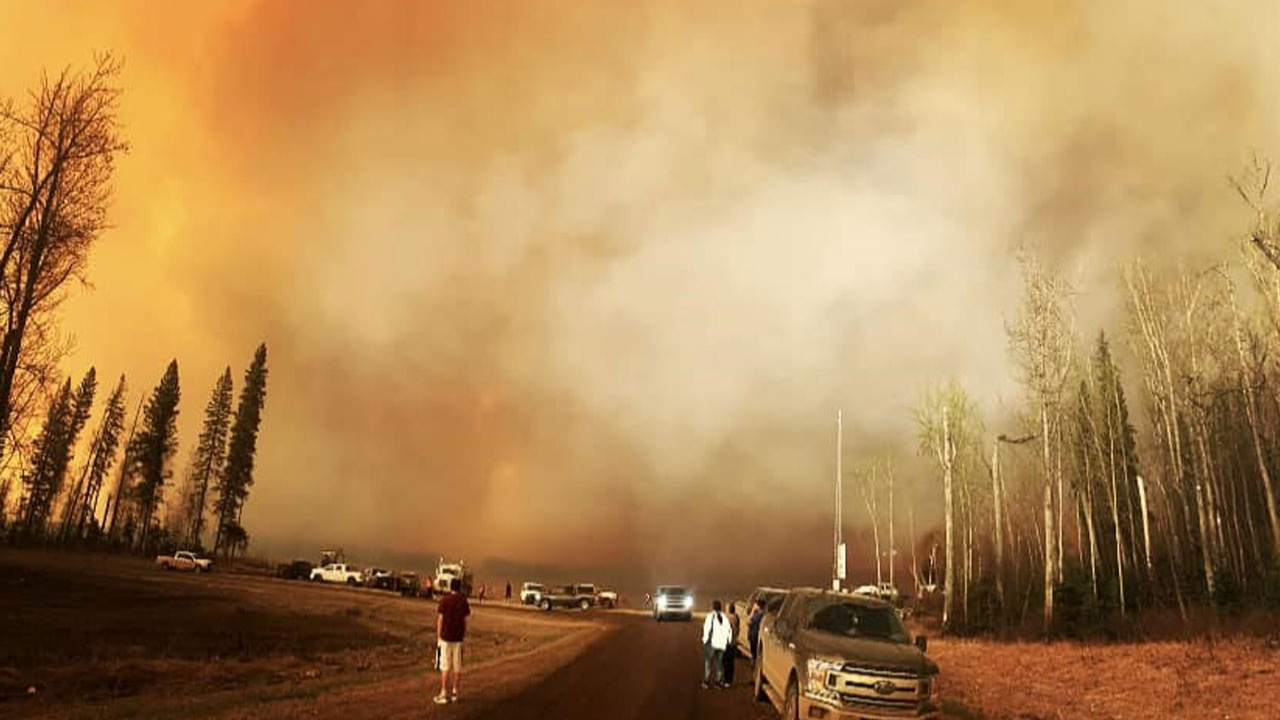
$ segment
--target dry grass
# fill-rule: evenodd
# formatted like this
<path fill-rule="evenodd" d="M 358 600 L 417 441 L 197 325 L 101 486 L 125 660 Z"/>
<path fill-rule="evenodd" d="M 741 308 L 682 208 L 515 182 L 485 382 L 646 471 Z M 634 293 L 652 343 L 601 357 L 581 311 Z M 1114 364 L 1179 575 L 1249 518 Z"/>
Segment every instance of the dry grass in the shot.
<path fill-rule="evenodd" d="M 1280 697 L 1275 690 L 1280 677 L 1280 652 L 1274 643 L 1254 638 L 1211 641 L 1105 645 L 1058 644 L 1002 644 L 985 641 L 939 640 L 930 644 L 930 653 L 943 669 L 944 695 L 991 719 L 1044 720 L 1073 719 L 1124 720 L 1140 719 L 1273 720 L 1280 717 Z"/>
<path fill-rule="evenodd" d="M 138 716 L 132 709 L 177 696 L 186 698 L 215 697 L 220 708 L 272 695 L 301 696 L 425 672 L 433 653 L 435 604 L 424 600 L 402 598 L 390 593 L 219 572 L 204 576 L 162 572 L 146 562 L 127 558 L 0 550 L 0 616 L 8 620 L 0 648 L 0 716 L 77 714 L 77 708 L 93 707 L 95 718 L 116 715 L 106 708 L 119 707 L 123 716 Z M 530 613 L 497 610 L 478 607 L 470 625 L 467 650 L 469 664 L 523 653 L 565 636 L 583 625 Z"/>

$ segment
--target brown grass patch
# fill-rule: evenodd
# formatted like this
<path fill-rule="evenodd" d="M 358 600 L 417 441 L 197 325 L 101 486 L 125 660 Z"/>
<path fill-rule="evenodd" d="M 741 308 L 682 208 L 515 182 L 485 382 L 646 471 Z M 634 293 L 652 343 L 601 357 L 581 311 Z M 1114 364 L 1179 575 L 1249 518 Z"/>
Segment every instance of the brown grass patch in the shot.
<path fill-rule="evenodd" d="M 1274 720 L 1280 717 L 1280 697 L 1274 692 L 1280 677 L 1280 655 L 1274 643 L 1256 639 L 1106 645 L 1017 643 L 1013 644 L 948 639 L 931 642 L 930 653 L 943 669 L 943 694 L 991 719 L 1048 720 L 1084 718 L 1104 720 L 1229 718 L 1233 720 Z"/>

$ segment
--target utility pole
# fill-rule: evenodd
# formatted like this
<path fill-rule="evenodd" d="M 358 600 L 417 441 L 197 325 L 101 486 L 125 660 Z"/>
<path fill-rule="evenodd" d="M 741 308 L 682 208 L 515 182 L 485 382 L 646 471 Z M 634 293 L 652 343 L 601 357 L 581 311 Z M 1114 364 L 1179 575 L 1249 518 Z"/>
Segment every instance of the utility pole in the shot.
<path fill-rule="evenodd" d="M 834 549 L 835 553 L 832 584 L 833 590 L 840 591 L 842 582 L 846 576 L 846 556 L 842 533 L 842 486 L 843 482 L 842 469 L 842 411 L 837 409 L 836 485 L 834 529 Z"/>

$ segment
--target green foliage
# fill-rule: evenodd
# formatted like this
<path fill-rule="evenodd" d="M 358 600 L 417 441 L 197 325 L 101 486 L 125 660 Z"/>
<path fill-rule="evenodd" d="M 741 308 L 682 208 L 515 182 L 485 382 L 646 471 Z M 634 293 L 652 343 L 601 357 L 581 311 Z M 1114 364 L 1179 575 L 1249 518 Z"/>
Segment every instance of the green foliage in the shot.
<path fill-rule="evenodd" d="M 228 366 L 216 382 L 207 406 L 204 420 L 197 446 L 193 452 L 188 479 L 188 493 L 185 511 L 187 526 L 181 530 L 189 545 L 196 546 L 200 544 L 205 524 L 206 498 L 211 484 L 216 485 L 223 470 L 227 449 L 227 440 L 231 418 L 231 409 L 233 390 L 231 371 Z"/>
<path fill-rule="evenodd" d="M 143 413 L 143 426 L 131 443 L 127 455 L 130 465 L 129 472 L 138 478 L 132 492 L 140 525 L 138 544 L 140 548 L 149 547 L 150 533 L 156 509 L 162 497 L 163 486 L 171 474 L 169 462 L 177 447 L 178 440 L 176 423 L 180 396 L 178 365 L 175 358 L 168 366 L 164 375 L 149 399 Z"/>
<path fill-rule="evenodd" d="M 1087 569 L 1072 566 L 1064 569 L 1064 580 L 1054 585 L 1055 623 L 1058 635 L 1075 639 L 1086 639 L 1093 629 L 1098 627 L 1101 616 L 1101 610 L 1093 595 L 1091 582 Z"/>
<path fill-rule="evenodd" d="M 225 466 L 218 484 L 219 496 L 214 508 L 219 522 L 214 551 L 231 551 L 247 542 L 247 536 L 240 525 L 240 515 L 252 483 L 257 437 L 266 396 L 267 368 L 267 348 L 263 343 L 256 350 L 252 361 L 246 372 L 230 434 L 230 439 Z"/>

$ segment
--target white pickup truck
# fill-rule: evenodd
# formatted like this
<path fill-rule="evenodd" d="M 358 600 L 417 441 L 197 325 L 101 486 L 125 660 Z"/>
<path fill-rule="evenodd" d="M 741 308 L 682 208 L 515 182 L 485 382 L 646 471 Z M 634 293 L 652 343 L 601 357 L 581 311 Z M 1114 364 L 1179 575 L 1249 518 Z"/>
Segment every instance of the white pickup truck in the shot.
<path fill-rule="evenodd" d="M 197 573 L 208 572 L 212 570 L 212 560 L 197 557 L 195 553 L 188 551 L 180 551 L 172 555 L 161 555 L 156 558 L 156 566 L 166 570 L 173 570 L 192 571 Z"/>
<path fill-rule="evenodd" d="M 318 582 L 343 583 L 350 585 L 360 585 L 364 582 L 363 574 L 357 570 L 349 569 L 348 565 L 339 563 L 332 563 L 312 570 L 310 576 L 310 580 Z"/>

